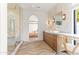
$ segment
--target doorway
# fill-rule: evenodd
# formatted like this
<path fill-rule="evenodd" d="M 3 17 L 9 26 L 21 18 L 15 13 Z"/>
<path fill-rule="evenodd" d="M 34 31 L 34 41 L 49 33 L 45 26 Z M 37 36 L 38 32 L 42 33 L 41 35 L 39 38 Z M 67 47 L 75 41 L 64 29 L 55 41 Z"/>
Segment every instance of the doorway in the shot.
<path fill-rule="evenodd" d="M 34 41 L 38 39 L 38 17 L 34 15 L 33 15 L 29 17 L 29 39 L 30 41 Z"/>

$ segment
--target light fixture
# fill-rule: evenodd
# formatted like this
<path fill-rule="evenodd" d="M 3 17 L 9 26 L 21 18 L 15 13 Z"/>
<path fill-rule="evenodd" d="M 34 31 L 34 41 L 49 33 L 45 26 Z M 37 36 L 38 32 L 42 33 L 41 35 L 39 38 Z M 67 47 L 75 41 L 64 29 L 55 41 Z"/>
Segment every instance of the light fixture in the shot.
<path fill-rule="evenodd" d="M 66 20 L 66 14 L 62 14 L 62 19 L 65 20 Z"/>
<path fill-rule="evenodd" d="M 55 16 L 53 16 L 52 22 L 55 23 Z"/>
<path fill-rule="evenodd" d="M 62 20 L 66 20 L 66 15 L 65 12 L 64 14 L 62 10 L 61 13 Z"/>
<path fill-rule="evenodd" d="M 50 18 L 48 16 L 48 24 L 50 24 Z"/>

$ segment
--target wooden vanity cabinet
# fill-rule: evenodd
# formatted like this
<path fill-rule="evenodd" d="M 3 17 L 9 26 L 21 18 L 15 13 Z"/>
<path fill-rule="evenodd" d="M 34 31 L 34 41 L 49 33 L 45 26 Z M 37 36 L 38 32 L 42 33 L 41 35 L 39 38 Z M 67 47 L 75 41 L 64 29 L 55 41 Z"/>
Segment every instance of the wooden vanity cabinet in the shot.
<path fill-rule="evenodd" d="M 57 51 L 57 35 L 48 33 L 47 32 L 43 32 L 43 39 L 50 47 L 56 51 Z"/>

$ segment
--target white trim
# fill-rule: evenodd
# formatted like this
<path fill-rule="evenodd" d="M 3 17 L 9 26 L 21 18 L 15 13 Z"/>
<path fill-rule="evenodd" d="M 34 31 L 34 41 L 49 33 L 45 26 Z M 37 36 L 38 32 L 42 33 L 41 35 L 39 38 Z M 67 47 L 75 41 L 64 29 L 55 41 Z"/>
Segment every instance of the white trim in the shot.
<path fill-rule="evenodd" d="M 79 8 L 79 2 L 78 4 L 72 5 L 72 9 L 74 9 L 74 10 Z"/>
<path fill-rule="evenodd" d="M 1 3 L 0 6 L 0 55 L 6 55 L 7 53 L 7 3 Z"/>
<path fill-rule="evenodd" d="M 24 42 L 22 41 L 21 41 L 14 50 L 11 54 L 11 55 L 15 55 L 18 50 L 22 44 Z"/>

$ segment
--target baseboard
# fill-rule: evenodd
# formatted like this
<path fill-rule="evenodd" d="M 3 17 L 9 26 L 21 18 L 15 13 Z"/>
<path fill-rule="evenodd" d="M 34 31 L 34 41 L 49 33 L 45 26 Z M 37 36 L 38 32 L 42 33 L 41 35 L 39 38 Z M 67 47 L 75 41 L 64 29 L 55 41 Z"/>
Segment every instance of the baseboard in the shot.
<path fill-rule="evenodd" d="M 21 41 L 16 47 L 12 53 L 11 54 L 11 55 L 15 55 L 21 45 L 22 45 L 23 41 Z"/>

